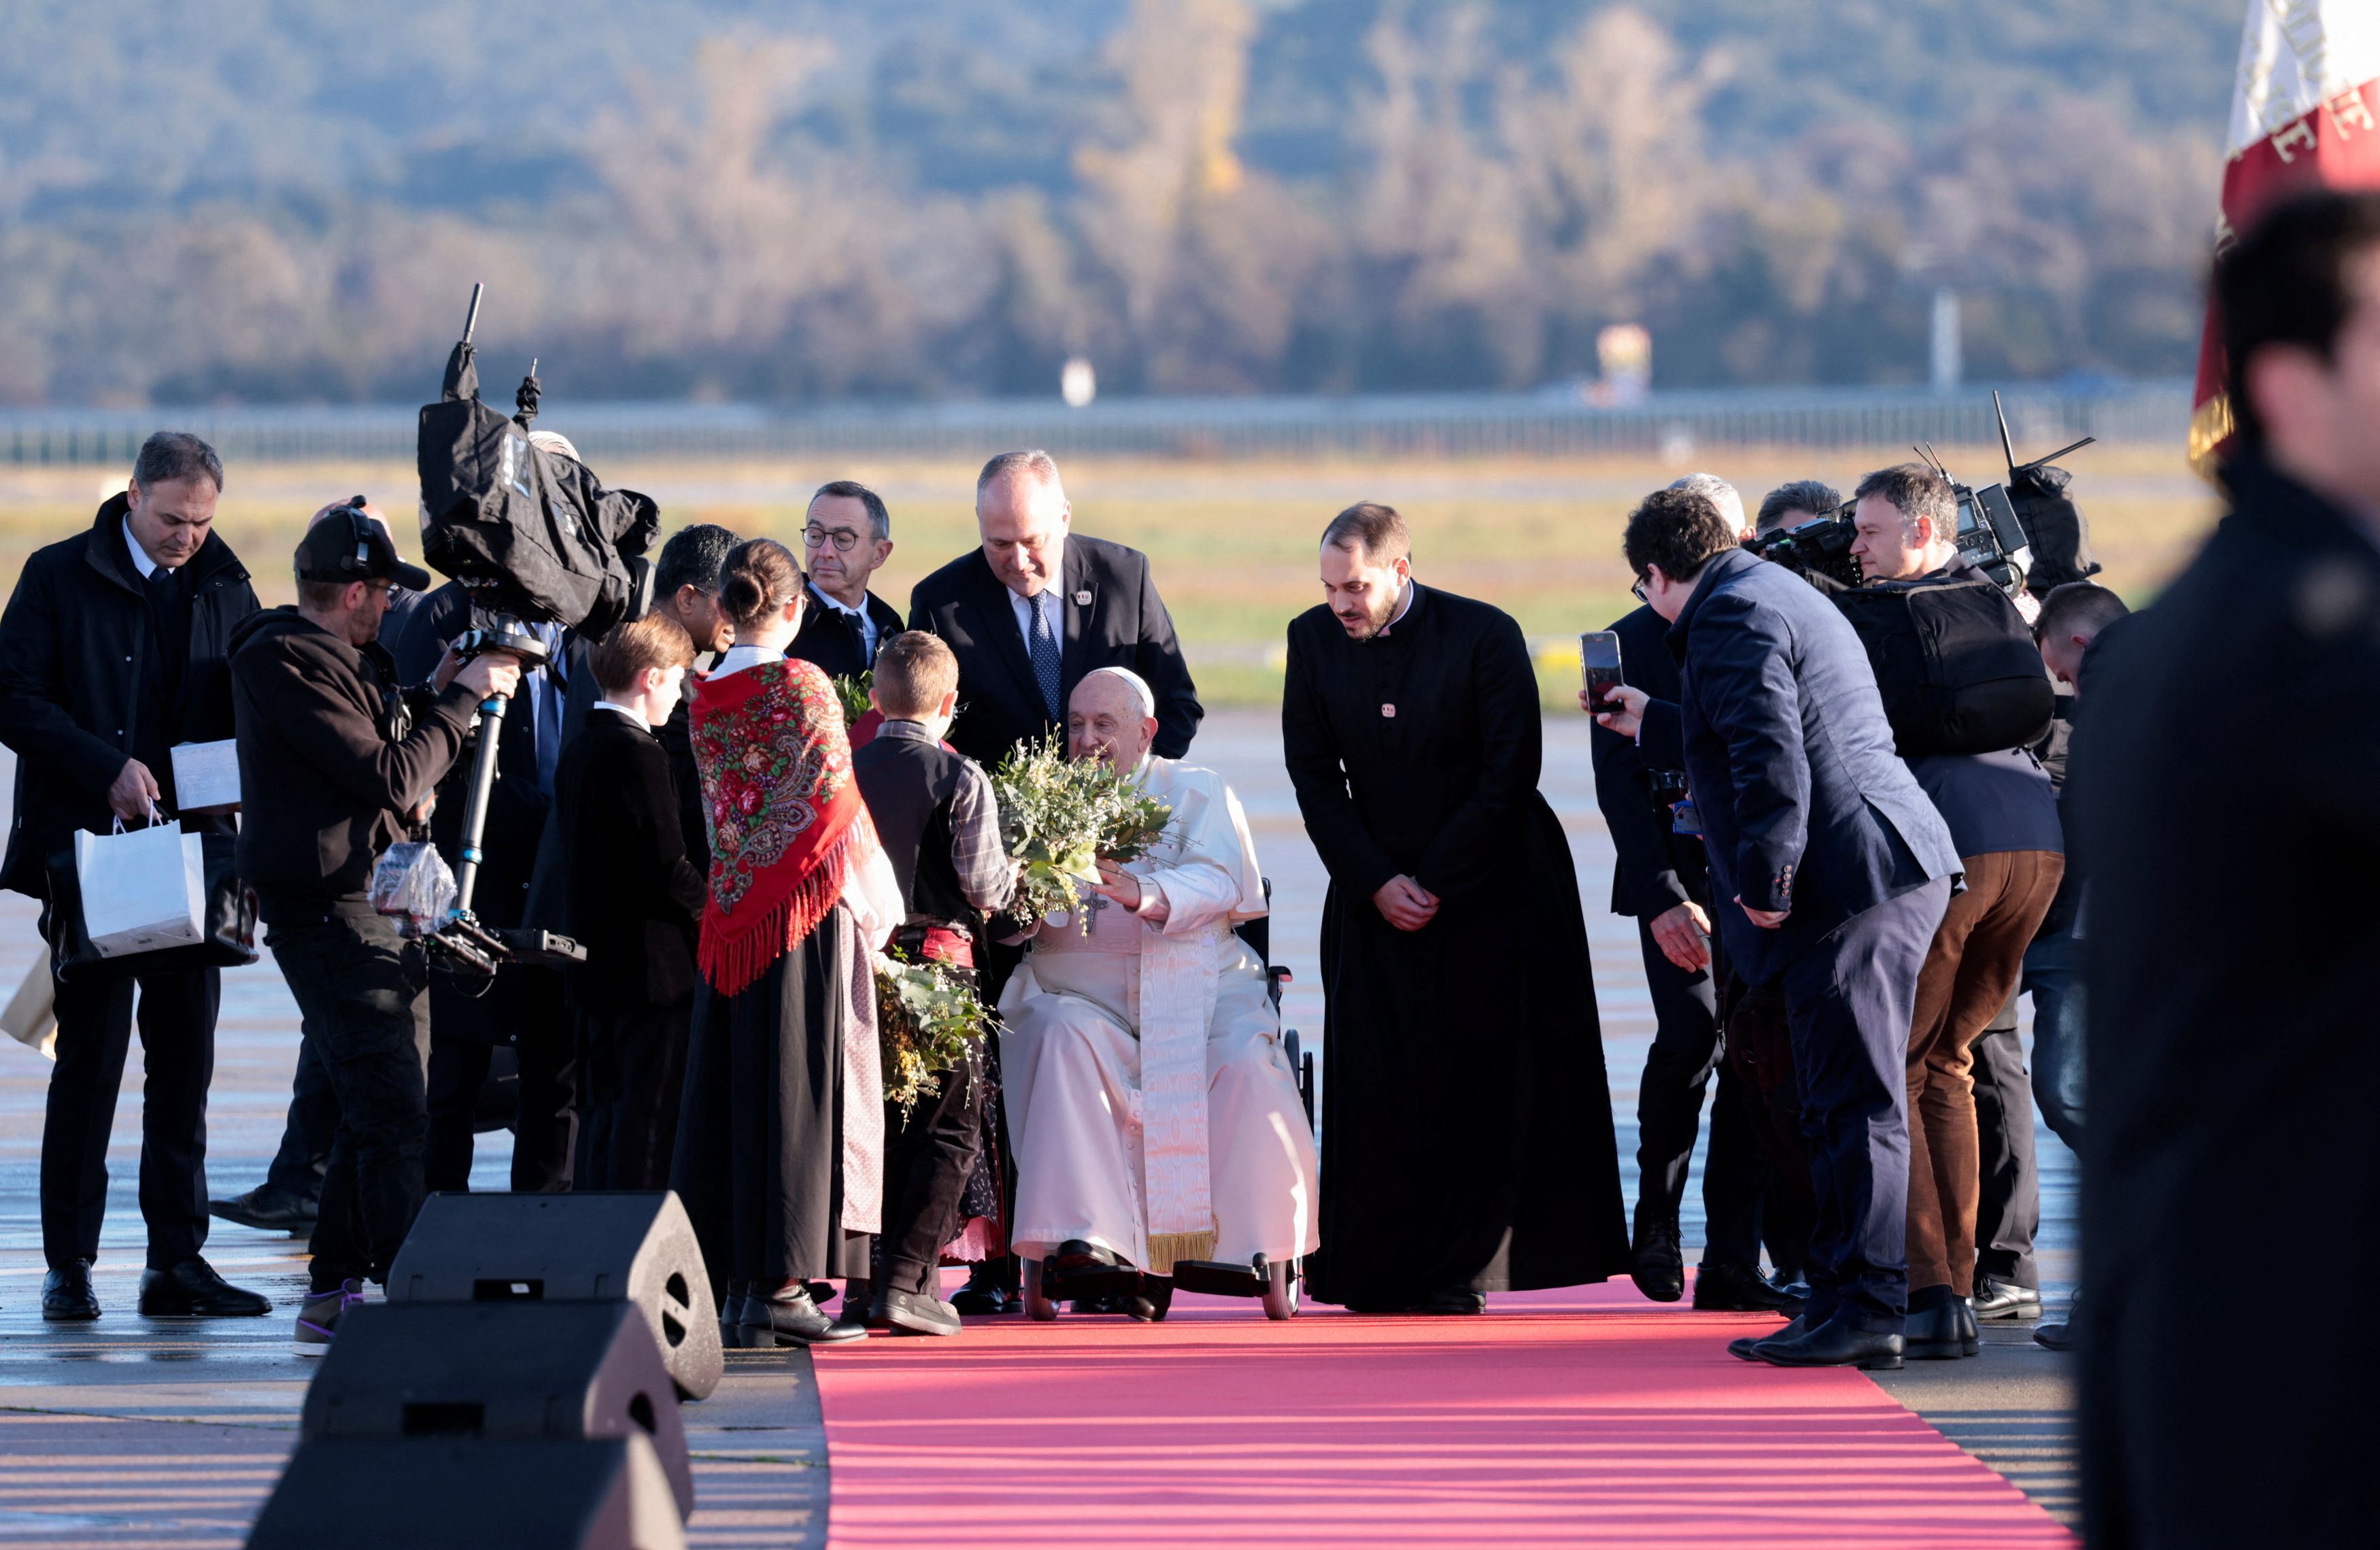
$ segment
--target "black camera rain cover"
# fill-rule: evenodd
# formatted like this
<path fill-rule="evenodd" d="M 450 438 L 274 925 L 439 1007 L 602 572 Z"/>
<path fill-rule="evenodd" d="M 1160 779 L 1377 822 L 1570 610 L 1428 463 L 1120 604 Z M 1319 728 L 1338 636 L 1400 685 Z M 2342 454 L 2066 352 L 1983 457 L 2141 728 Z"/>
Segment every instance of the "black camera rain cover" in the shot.
<path fill-rule="evenodd" d="M 2087 523 L 2068 493 L 2071 476 L 2063 469 L 2043 465 L 2028 465 L 2014 470 L 2007 485 L 2020 525 L 2026 535 L 2033 562 L 2026 573 L 2028 589 L 2036 596 L 2044 596 L 2055 586 L 2083 580 L 2101 571 L 2090 547 Z"/>
<path fill-rule="evenodd" d="M 640 493 L 606 490 L 584 464 L 534 447 L 521 425 L 481 402 L 471 345 L 464 343 L 449 360 L 442 400 L 419 410 L 418 444 L 425 560 L 443 573 L 492 592 L 491 604 L 527 617 L 600 634 L 627 616 L 637 589 L 625 561 L 643 555 L 658 535 L 661 516 L 655 503 Z"/>

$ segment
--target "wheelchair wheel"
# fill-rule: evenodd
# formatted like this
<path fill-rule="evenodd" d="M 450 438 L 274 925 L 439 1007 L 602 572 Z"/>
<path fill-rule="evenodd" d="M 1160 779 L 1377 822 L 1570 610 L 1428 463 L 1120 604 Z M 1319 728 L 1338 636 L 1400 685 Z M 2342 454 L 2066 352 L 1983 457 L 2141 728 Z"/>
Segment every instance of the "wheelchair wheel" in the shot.
<path fill-rule="evenodd" d="M 1026 1314 L 1033 1322 L 1053 1322 L 1058 1316 L 1057 1303 L 1047 1295 L 1043 1283 L 1044 1265 L 1037 1263 L 1026 1267 L 1027 1273 L 1019 1277 Z"/>
<path fill-rule="evenodd" d="M 1296 1316 L 1301 1301 L 1301 1278 L 1296 1262 L 1285 1261 L 1271 1264 L 1269 1285 L 1262 1299 L 1262 1304 L 1268 1318 L 1274 1321 L 1286 1321 Z"/>

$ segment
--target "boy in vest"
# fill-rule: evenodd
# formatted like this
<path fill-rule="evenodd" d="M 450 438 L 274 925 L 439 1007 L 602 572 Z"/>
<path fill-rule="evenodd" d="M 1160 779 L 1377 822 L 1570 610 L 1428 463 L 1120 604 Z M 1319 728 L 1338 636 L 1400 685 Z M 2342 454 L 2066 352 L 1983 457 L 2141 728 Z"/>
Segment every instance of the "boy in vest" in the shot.
<path fill-rule="evenodd" d="M 997 804 L 983 769 L 941 742 L 955 716 L 959 664 L 948 645 L 932 634 L 912 630 L 894 636 L 880 649 L 870 697 L 885 720 L 873 739 L 852 754 L 856 780 L 903 891 L 907 917 L 893 944 L 911 958 L 934 960 L 974 982 L 973 927 L 987 914 L 1008 904 L 1018 871 L 1002 848 Z M 955 1335 L 961 1327 L 957 1312 L 937 1296 L 941 1251 L 960 1227 L 963 1200 L 980 1154 L 987 1083 L 980 1052 L 940 1078 L 940 1091 L 919 1099 L 908 1114 L 887 1105 L 883 1200 L 875 1284 L 847 1287 L 844 1320 L 922 1334 Z"/>
<path fill-rule="evenodd" d="M 668 1187 L 696 983 L 697 923 L 707 898 L 707 881 L 687 858 L 670 758 L 656 734 L 676 707 L 694 653 L 687 631 L 664 612 L 613 627 L 591 650 L 588 665 L 601 695 L 559 758 L 554 814 L 569 850 L 567 930 L 587 948 L 587 961 L 565 971 L 569 1001 L 581 1019 L 585 1084 L 577 1189 L 657 1191 Z"/>

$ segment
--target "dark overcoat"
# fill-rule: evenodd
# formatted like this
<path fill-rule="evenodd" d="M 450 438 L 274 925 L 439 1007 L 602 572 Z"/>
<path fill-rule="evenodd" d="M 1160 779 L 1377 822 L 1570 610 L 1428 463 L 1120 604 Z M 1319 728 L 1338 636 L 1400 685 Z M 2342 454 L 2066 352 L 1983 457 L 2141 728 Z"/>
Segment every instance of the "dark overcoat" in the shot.
<path fill-rule="evenodd" d="M 2151 606 L 2094 642 L 2066 781 L 2088 871 L 2080 910 L 2088 996 L 2082 1293 L 2077 1308 L 2086 1536 L 2095 1547 L 2380 1544 L 2380 1495 L 2371 1485 L 2372 1395 L 2380 1382 L 2380 1346 L 2362 1338 L 2380 1249 L 2380 1128 L 2372 1117 L 2373 981 L 2380 944 L 2380 521 L 2341 509 L 2252 458 L 2224 470 L 2234 506 L 2196 557 Z M 2174 1274 L 2237 1245 L 2258 1270 L 2280 1267 L 2288 1339 L 2208 1338 L 2203 1301 L 2175 1295 Z"/>
<path fill-rule="evenodd" d="M 0 622 L 0 740 L 18 755 L 12 823 L 5 860 L 0 861 L 0 886 L 46 899 L 48 861 L 79 829 L 105 833 L 113 821 L 106 792 L 137 751 L 158 781 L 165 812 L 176 807 L 169 748 L 177 742 L 229 739 L 235 732 L 229 665 L 233 631 L 261 606 L 243 565 L 219 534 L 212 532 L 184 568 L 189 608 L 188 655 L 169 726 L 140 726 L 144 683 L 160 670 L 148 601 L 124 536 L 128 497 L 118 494 L 103 504 L 90 530 L 36 551 L 26 563 Z M 230 816 L 189 820 L 189 829 L 234 832 Z"/>

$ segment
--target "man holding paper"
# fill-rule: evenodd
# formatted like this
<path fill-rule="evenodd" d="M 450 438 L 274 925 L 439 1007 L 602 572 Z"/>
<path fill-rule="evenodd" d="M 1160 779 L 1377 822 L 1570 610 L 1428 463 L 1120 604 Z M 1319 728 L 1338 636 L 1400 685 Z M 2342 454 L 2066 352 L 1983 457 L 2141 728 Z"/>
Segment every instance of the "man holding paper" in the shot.
<path fill-rule="evenodd" d="M 233 629 L 260 608 L 244 567 L 212 527 L 224 471 L 214 450 L 193 434 L 162 431 L 145 442 L 126 491 L 106 500 L 91 530 L 33 554 L 0 618 L 0 739 L 18 755 L 14 813 L 0 885 L 44 901 L 42 934 L 55 945 L 66 924 L 51 916 L 52 867 L 70 856 L 75 835 L 180 814 L 172 751 L 176 745 L 218 742 L 234 735 L 228 662 Z M 204 1169 L 206 1094 L 212 1077 L 220 978 L 216 969 L 144 970 L 138 953 L 57 987 L 58 1031 L 43 1134 L 40 1193 L 44 1254 L 43 1317 L 58 1322 L 99 1317 L 90 1268 L 97 1256 L 108 1179 L 104 1159 L 137 1006 L 145 1066 L 140 1200 L 150 1239 L 138 1307 L 147 1316 L 262 1315 L 266 1298 L 225 1284 L 200 1255 L 209 1223 Z M 230 818 L 188 819 L 186 828 L 230 831 Z"/>

